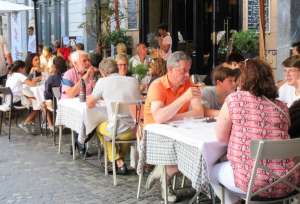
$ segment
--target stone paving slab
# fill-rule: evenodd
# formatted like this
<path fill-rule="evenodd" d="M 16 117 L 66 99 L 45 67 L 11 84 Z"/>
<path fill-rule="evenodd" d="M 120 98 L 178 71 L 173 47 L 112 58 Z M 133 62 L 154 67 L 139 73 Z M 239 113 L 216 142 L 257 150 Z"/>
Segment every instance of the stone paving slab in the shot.
<path fill-rule="evenodd" d="M 58 147 L 53 145 L 53 138 L 39 135 L 34 136 L 25 133 L 17 127 L 12 127 L 12 140 L 8 143 L 8 139 L 4 131 L 0 136 L 0 144 L 2 148 L 0 155 L 0 204 L 16 203 L 29 204 L 83 204 L 113 204 L 117 203 L 124 204 L 132 204 L 136 203 L 143 204 L 161 204 L 159 183 L 154 188 L 146 193 L 143 188 L 141 194 L 141 199 L 137 201 L 136 196 L 138 176 L 134 174 L 125 176 L 118 176 L 118 186 L 114 187 L 112 183 L 112 176 L 105 177 L 103 168 L 99 168 L 99 163 L 96 157 L 90 158 L 86 161 L 79 159 L 73 161 L 69 151 L 69 143 L 70 136 L 65 134 L 64 138 L 63 153 L 58 155 L 57 151 Z M 180 203 L 186 203 L 185 201 Z"/>

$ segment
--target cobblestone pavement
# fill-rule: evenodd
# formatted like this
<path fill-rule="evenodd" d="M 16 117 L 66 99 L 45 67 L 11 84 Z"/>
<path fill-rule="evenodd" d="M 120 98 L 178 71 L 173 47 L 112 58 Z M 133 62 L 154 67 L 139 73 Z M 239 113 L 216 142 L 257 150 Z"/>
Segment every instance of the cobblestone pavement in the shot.
<path fill-rule="evenodd" d="M 138 176 L 134 174 L 126 176 L 118 176 L 118 186 L 114 187 L 112 183 L 112 176 L 105 177 L 103 170 L 99 166 L 96 156 L 89 158 L 85 161 L 80 159 L 73 161 L 69 151 L 69 141 L 65 141 L 62 154 L 57 153 L 58 147 L 53 145 L 53 138 L 50 136 L 32 135 L 26 134 L 19 128 L 13 127 L 12 132 L 12 139 L 9 143 L 6 133 L 8 129 L 5 127 L 0 137 L 0 145 L 2 146 L 0 156 L 0 204 L 8 203 L 35 204 L 74 204 L 79 203 L 90 204 L 94 203 L 101 204 L 111 204 L 115 203 L 126 204 L 136 203 L 143 204 L 161 203 L 159 185 L 158 183 L 151 191 L 147 192 L 143 188 L 141 194 L 141 199 L 137 202 L 136 195 Z M 65 135 L 64 140 L 69 139 L 71 136 Z M 180 203 L 187 203 L 183 201 Z"/>

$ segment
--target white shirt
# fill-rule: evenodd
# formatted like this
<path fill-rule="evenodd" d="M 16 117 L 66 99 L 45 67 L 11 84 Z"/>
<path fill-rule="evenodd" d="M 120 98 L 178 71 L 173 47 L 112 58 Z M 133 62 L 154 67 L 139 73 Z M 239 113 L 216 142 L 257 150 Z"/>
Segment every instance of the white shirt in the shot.
<path fill-rule="evenodd" d="M 10 87 L 12 91 L 13 95 L 13 101 L 14 103 L 20 101 L 21 99 L 23 88 L 23 84 L 24 82 L 27 78 L 24 74 L 16 72 L 8 76 L 6 83 L 6 87 Z"/>
<path fill-rule="evenodd" d="M 296 91 L 294 87 L 289 85 L 286 83 L 284 83 L 279 89 L 279 97 L 278 99 L 288 104 L 287 105 L 289 108 L 293 103 L 295 101 L 298 99 L 300 99 L 300 96 L 296 96 Z"/>
<path fill-rule="evenodd" d="M 6 59 L 5 57 L 8 53 L 9 55 L 9 52 L 7 44 L 5 40 L 1 35 L 0 37 L 0 76 L 6 75 L 7 74 Z"/>
<path fill-rule="evenodd" d="M 147 55 L 146 55 L 143 63 L 141 61 L 138 55 L 134 55 L 136 56 L 131 57 L 130 61 L 129 59 L 129 64 L 131 69 L 135 67 L 140 64 L 142 64 L 148 65 L 151 59 L 151 57 Z"/>
<path fill-rule="evenodd" d="M 36 53 L 36 41 L 35 34 L 31 35 L 29 35 L 28 40 L 28 49 L 27 47 L 28 52 L 35 53 Z"/>
<path fill-rule="evenodd" d="M 132 77 L 122 76 L 116 73 L 103 78 L 101 78 L 98 80 L 92 93 L 93 97 L 97 100 L 103 98 L 106 105 L 108 116 L 108 124 L 107 129 L 110 133 L 112 130 L 112 111 L 111 102 L 129 102 L 127 103 L 134 102 L 140 99 L 140 93 L 138 83 L 136 79 Z M 129 113 L 122 113 L 122 119 L 119 123 L 118 129 L 118 133 L 121 133 L 127 130 L 133 125 L 133 120 Z"/>

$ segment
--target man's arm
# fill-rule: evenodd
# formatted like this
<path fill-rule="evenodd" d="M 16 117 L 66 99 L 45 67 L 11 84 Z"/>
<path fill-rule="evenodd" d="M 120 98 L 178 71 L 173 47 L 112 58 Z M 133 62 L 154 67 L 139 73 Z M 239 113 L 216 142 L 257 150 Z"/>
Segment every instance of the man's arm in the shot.
<path fill-rule="evenodd" d="M 73 98 L 77 96 L 79 94 L 80 90 L 80 79 L 79 81 L 75 83 L 75 85 L 66 89 L 65 88 L 65 93 L 69 98 Z M 94 73 L 94 69 L 93 68 L 89 68 L 87 72 L 82 76 L 82 78 L 85 82 L 91 75 L 92 77 Z"/>
<path fill-rule="evenodd" d="M 215 109 L 211 109 L 204 106 L 204 115 L 207 117 L 214 117 L 218 116 L 218 115 L 220 111 L 220 110 Z"/>
<path fill-rule="evenodd" d="M 172 120 L 180 120 L 185 118 L 198 117 L 203 117 L 204 115 L 204 109 L 200 98 L 193 98 L 191 101 L 191 110 L 187 112 L 183 113 L 180 113 L 175 116 Z"/>
<path fill-rule="evenodd" d="M 94 108 L 95 107 L 97 102 L 96 98 L 92 95 L 88 96 L 87 99 L 86 104 L 88 108 Z"/>
<path fill-rule="evenodd" d="M 170 104 L 166 106 L 165 107 L 162 101 L 152 101 L 151 104 L 151 112 L 156 123 L 163 123 L 168 121 L 172 119 L 176 116 L 177 113 L 184 104 L 189 101 L 193 98 L 200 98 L 201 94 L 198 88 L 194 87 L 191 87 L 182 95 Z"/>
<path fill-rule="evenodd" d="M 232 123 L 229 112 L 227 103 L 225 102 L 222 107 L 218 116 L 217 120 L 216 129 L 216 133 L 218 141 L 223 143 L 228 144 L 231 131 Z"/>

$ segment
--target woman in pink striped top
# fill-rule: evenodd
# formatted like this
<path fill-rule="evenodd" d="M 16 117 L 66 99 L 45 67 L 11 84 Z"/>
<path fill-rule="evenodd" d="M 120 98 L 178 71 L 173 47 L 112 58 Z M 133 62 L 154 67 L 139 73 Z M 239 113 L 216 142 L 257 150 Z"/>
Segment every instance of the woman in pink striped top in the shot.
<path fill-rule="evenodd" d="M 220 112 L 217 124 L 217 136 L 219 141 L 228 144 L 227 157 L 229 161 L 217 164 L 212 171 L 215 179 L 229 190 L 228 198 L 230 203 L 238 203 L 240 193 L 244 195 L 247 190 L 254 161 L 250 156 L 250 144 L 252 140 L 259 139 L 265 139 L 284 140 L 289 138 L 288 132 L 289 122 L 288 109 L 285 104 L 277 100 L 278 92 L 273 77 L 271 67 L 260 60 L 251 59 L 246 61 L 241 68 L 240 86 L 241 90 L 231 94 L 227 97 Z M 281 161 L 275 160 L 267 160 L 268 167 L 279 175 L 285 174 L 287 170 L 291 169 L 294 165 L 293 160 L 285 160 Z M 289 193 L 290 188 L 283 184 L 279 184 L 273 188 L 259 195 L 263 197 L 273 198 L 285 196 Z M 258 170 L 253 190 L 254 192 L 272 182 L 271 176 L 264 171 Z M 299 176 L 293 180 L 299 184 Z"/>

